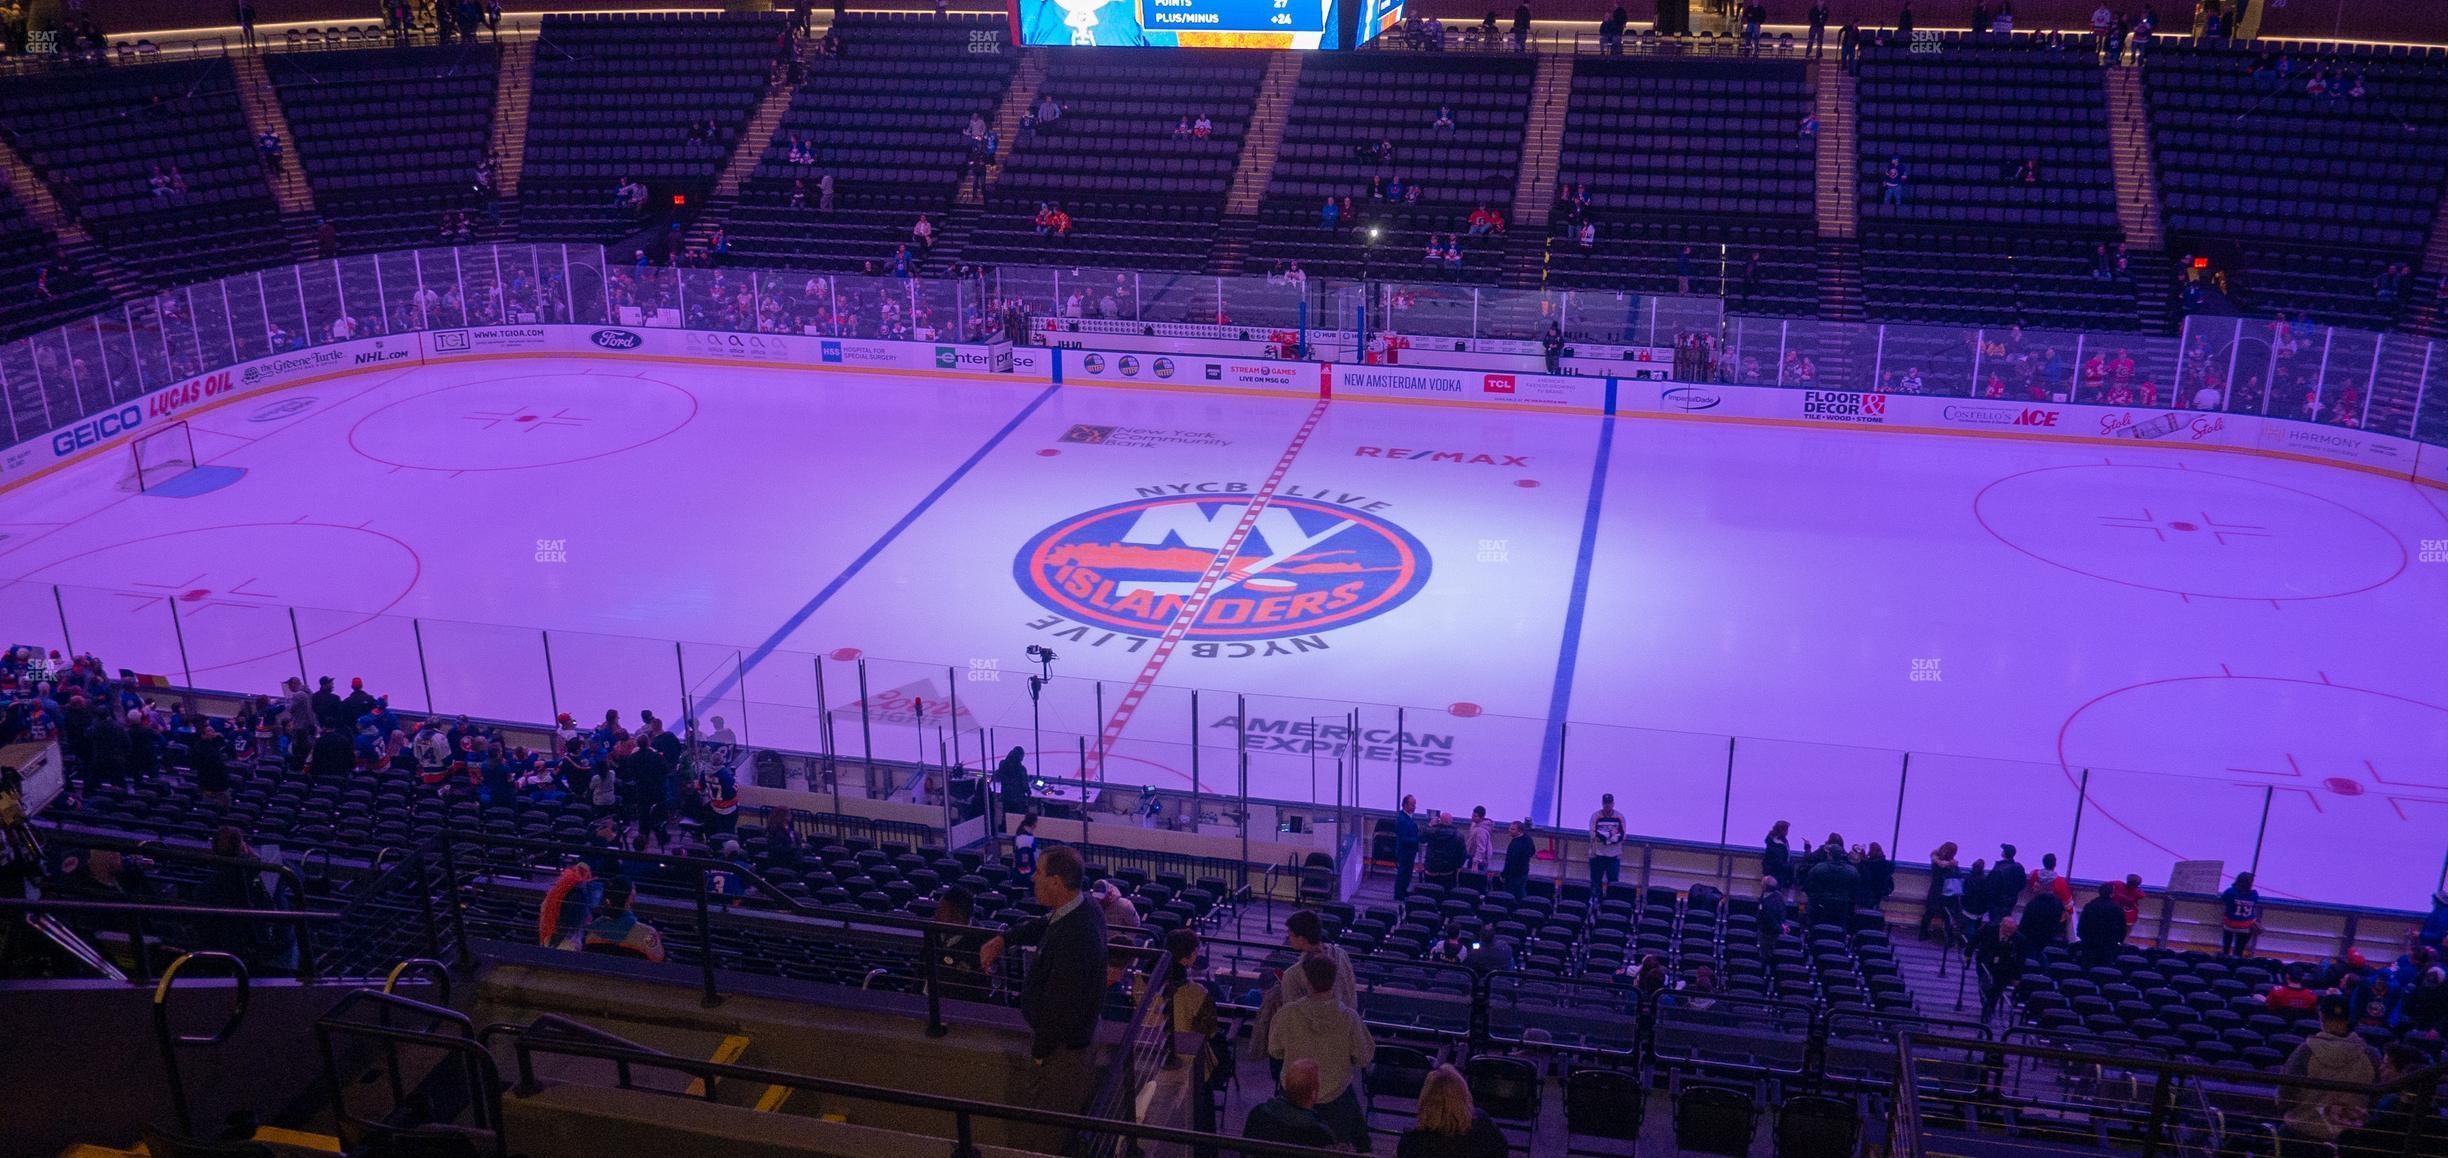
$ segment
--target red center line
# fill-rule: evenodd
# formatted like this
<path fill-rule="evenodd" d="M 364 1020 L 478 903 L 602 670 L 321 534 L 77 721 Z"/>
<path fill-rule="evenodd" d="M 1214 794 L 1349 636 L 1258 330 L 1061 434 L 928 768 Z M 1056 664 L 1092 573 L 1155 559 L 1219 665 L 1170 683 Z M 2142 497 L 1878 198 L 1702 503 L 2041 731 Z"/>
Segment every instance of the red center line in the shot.
<path fill-rule="evenodd" d="M 1107 752 L 1116 744 L 1167 660 L 1198 618 L 1211 594 L 1230 572 L 1241 547 L 1331 403 L 1320 398 L 1280 456 L 1262 485 L 1253 493 L 1245 511 L 1162 636 L 1103 727 L 1099 744 L 1089 758 L 1089 779 L 1102 779 L 1101 762 Z"/>

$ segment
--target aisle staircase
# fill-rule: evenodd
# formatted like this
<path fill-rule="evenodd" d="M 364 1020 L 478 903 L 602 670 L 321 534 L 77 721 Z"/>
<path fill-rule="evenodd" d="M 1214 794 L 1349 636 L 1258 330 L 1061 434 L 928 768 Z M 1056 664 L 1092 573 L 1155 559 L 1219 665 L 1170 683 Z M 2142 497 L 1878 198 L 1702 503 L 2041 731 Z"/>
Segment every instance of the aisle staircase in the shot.
<path fill-rule="evenodd" d="M 283 216 L 315 213 L 312 191 L 304 173 L 297 146 L 275 88 L 269 78 L 260 53 L 239 53 L 228 56 L 238 83 L 240 100 L 253 138 L 270 131 L 283 143 L 283 160 L 278 172 L 267 176 L 267 183 Z"/>
<path fill-rule="evenodd" d="M 1506 250 L 1498 284 L 1509 289 L 1538 289 L 1544 286 L 1551 239 L 1542 224 L 1535 232 L 1520 227 L 1509 231 L 1505 240 Z"/>
<path fill-rule="evenodd" d="M 522 167 L 534 61 L 539 41 L 522 41 L 504 45 L 499 54 L 495 99 L 488 151 L 494 165 L 496 199 L 516 204 Z"/>
<path fill-rule="evenodd" d="M 1273 52 L 1242 144 L 1226 204 L 1226 216 L 1254 216 L 1269 184 L 1289 112 L 1296 96 L 1304 55 L 1298 51 Z"/>
<path fill-rule="evenodd" d="M 52 234 L 63 259 L 70 268 L 92 279 L 123 301 L 151 292 L 145 282 L 113 259 L 68 213 L 34 170 L 23 159 L 5 134 L 0 132 L 0 176 L 31 220 Z"/>
<path fill-rule="evenodd" d="M 1824 319 L 1842 321 L 1861 321 L 1866 319 L 1866 292 L 1864 288 L 1859 243 L 1849 239 L 1836 240 L 1823 237 L 1818 244 L 1818 263 L 1820 298 L 1819 316 Z M 1822 366 L 1823 381 L 1826 368 Z"/>
<path fill-rule="evenodd" d="M 1858 229 L 1859 169 L 1855 138 L 1856 79 L 1844 70 L 1836 56 L 1824 56 L 1814 63 L 1815 109 L 1820 123 L 1815 145 L 1815 208 L 1818 236 L 1823 240 L 1852 240 Z"/>
<path fill-rule="evenodd" d="M 2425 391 L 2425 378 L 2440 372 L 2437 368 L 2448 364 L 2448 357 L 2431 342 L 2416 336 L 2394 333 L 2385 335 L 2379 355 L 2368 406 L 2362 420 L 2363 428 L 2373 433 L 2408 438 L 2416 433 L 2416 409 Z"/>
<path fill-rule="evenodd" d="M 1571 94 L 1576 58 L 1569 55 L 1540 55 L 1511 207 L 1511 233 L 1516 236 L 1544 234 L 1556 195 L 1562 138 Z M 1508 272 L 1512 269 L 1514 252 L 1508 251 Z"/>
<path fill-rule="evenodd" d="M 2104 70 L 2106 99 L 2112 143 L 2112 167 L 2116 187 L 2118 222 L 2129 249 L 2161 249 L 2164 245 L 2151 139 L 2139 67 L 2115 67 Z"/>
<path fill-rule="evenodd" d="M 1258 219 L 1252 215 L 1228 215 L 1222 219 L 1215 241 L 1210 250 L 1206 272 L 1214 276 L 1239 276 L 1244 273 L 1248 249 L 1257 229 Z"/>
<path fill-rule="evenodd" d="M 712 200 L 735 202 L 745 180 L 751 176 L 777 134 L 781 122 L 789 108 L 797 87 L 790 83 L 787 70 L 777 70 L 747 123 L 736 138 L 732 153 L 717 178 L 711 193 Z"/>
<path fill-rule="evenodd" d="M 2448 325 L 2443 324 L 2442 312 L 2443 300 L 2438 288 L 2443 277 L 2448 277 L 2448 199 L 2443 199 L 2438 208 L 2421 258 L 2400 319 L 2400 328 L 2429 337 L 2448 336 Z"/>
<path fill-rule="evenodd" d="M 732 151 L 705 201 L 698 206 L 681 244 L 683 253 L 711 246 L 714 234 L 722 227 L 738 203 L 740 189 L 755 170 L 774 139 L 796 91 L 786 68 L 777 68 L 750 117 L 734 140 Z"/>
<path fill-rule="evenodd" d="M 1045 48 L 1019 48 L 1020 58 L 1004 97 L 994 113 L 991 123 L 1000 145 L 996 171 L 989 171 L 987 184 L 991 185 L 998 176 L 1002 160 L 1007 159 L 1018 146 L 1020 133 L 1020 120 L 1034 105 L 1047 73 Z M 962 179 L 955 201 L 955 207 L 983 206 L 983 196 L 975 181 Z M 937 248 L 940 253 L 945 247 L 939 242 Z"/>

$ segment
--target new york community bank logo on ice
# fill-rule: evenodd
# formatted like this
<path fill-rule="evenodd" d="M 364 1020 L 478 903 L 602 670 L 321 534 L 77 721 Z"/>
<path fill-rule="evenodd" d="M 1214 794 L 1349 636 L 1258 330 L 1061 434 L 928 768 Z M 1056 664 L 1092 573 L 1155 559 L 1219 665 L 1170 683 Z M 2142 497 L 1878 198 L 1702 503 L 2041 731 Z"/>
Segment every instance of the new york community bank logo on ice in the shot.
<path fill-rule="evenodd" d="M 1377 512 L 1387 504 L 1365 496 L 1286 487 L 1263 506 L 1184 636 L 1190 656 L 1231 658 L 1299 653 L 1328 647 L 1319 633 L 1367 621 L 1400 606 L 1423 589 L 1432 568 L 1426 548 L 1415 537 Z M 1020 589 L 1055 616 L 1029 623 L 1031 628 L 1087 644 L 1136 651 L 1171 627 L 1250 509 L 1246 483 L 1210 483 L 1143 489 L 1142 497 L 1085 512 L 1042 530 L 1023 546 L 1013 564 Z"/>

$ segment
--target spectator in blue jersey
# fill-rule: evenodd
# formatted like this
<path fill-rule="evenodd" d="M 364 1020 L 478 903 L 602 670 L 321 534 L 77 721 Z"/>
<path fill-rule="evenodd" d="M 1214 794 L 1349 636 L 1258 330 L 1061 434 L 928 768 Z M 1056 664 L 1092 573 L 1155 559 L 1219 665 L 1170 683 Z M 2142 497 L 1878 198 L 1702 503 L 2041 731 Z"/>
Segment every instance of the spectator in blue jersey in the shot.
<path fill-rule="evenodd" d="M 2448 890 L 2444 890 L 2432 897 L 2432 907 L 2417 934 L 2418 943 L 2432 948 L 2435 952 L 2442 949 L 2444 940 L 2448 940 Z"/>
<path fill-rule="evenodd" d="M 2244 957 L 2249 955 L 2252 942 L 2260 927 L 2259 899 L 2253 872 L 2247 871 L 2237 874 L 2232 884 L 2220 894 L 2221 918 L 2221 957 Z"/>
<path fill-rule="evenodd" d="M 583 943 L 585 952 L 632 956 L 660 964 L 666 956 L 660 932 L 638 918 L 632 910 L 635 892 L 635 884 L 625 878 L 616 878 L 605 884 L 601 903 L 593 920 L 586 926 Z"/>

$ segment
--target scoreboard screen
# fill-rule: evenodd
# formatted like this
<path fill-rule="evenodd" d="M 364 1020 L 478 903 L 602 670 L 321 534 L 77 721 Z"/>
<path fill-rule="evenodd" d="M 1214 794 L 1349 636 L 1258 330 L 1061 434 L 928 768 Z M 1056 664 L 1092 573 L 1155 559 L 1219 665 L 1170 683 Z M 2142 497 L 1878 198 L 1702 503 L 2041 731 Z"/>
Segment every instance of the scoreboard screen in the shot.
<path fill-rule="evenodd" d="M 1269 49 L 1335 49 L 1343 47 L 1340 6 L 1347 3 L 1360 7 L 1358 39 L 1361 44 L 1401 22 L 1402 0 L 1017 0 L 1020 42 L 1027 45 L 1077 46 L 1234 47 Z"/>

